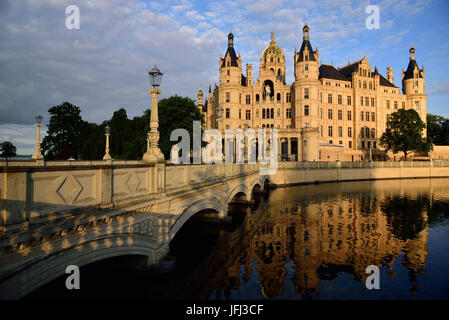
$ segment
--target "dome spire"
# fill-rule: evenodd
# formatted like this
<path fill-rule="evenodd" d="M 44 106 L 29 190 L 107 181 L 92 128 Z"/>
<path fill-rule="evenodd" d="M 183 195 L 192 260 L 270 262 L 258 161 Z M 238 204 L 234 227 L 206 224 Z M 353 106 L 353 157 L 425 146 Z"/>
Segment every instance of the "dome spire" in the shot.
<path fill-rule="evenodd" d="M 270 45 L 275 45 L 274 32 L 273 30 L 271 33 L 271 38 Z"/>

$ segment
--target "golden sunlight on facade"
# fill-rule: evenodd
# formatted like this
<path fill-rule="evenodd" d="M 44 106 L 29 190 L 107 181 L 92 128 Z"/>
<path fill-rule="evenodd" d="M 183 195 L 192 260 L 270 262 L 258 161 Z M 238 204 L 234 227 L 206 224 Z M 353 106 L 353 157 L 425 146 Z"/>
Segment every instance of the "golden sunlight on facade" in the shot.
<path fill-rule="evenodd" d="M 375 160 L 398 160 L 400 156 L 385 152 L 379 145 L 379 138 L 385 130 L 386 123 L 392 113 L 401 108 L 414 109 L 418 112 L 422 120 L 426 123 L 427 97 L 425 90 L 425 79 L 424 68 L 419 68 L 415 58 L 415 48 L 411 46 L 409 63 L 406 72 L 402 71 L 402 94 L 399 87 L 394 85 L 392 66 L 386 69 L 387 78 L 383 77 L 376 68 L 372 68 L 366 57 L 340 68 L 319 62 L 318 47 L 314 50 L 309 39 L 309 28 L 307 22 L 303 28 L 303 40 L 299 52 L 295 48 L 294 59 L 294 82 L 288 85 L 285 80 L 285 59 L 282 49 L 277 45 L 272 31 L 270 45 L 263 51 L 260 61 L 259 79 L 253 82 L 252 65 L 246 63 L 246 77 L 242 72 L 242 58 L 234 51 L 234 36 L 231 31 L 228 36 L 228 47 L 224 57 L 220 57 L 219 66 L 219 84 L 210 89 L 204 102 L 202 89 L 198 90 L 198 106 L 204 115 L 206 129 L 217 128 L 224 134 L 225 129 L 252 129 L 275 128 L 279 130 L 279 158 L 294 161 L 361 161 L 370 159 Z"/>

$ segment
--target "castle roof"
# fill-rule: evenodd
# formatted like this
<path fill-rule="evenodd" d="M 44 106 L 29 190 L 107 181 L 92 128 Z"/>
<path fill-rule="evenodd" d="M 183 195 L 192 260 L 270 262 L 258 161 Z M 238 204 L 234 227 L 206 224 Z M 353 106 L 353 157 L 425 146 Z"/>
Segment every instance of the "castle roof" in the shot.
<path fill-rule="evenodd" d="M 231 59 L 231 66 L 238 67 L 237 58 L 237 56 L 235 52 L 234 47 L 232 47 L 228 46 L 228 48 L 226 52 L 225 57 L 229 54 Z M 223 67 L 225 67 L 225 59 L 223 59 L 222 66 Z"/>
<path fill-rule="evenodd" d="M 419 69 L 418 65 L 415 59 L 410 59 L 407 69 L 404 75 L 403 81 L 409 79 L 414 78 L 414 73 L 415 67 Z M 418 73 L 418 77 L 421 78 L 422 78 L 422 76 L 419 71 Z"/>
<path fill-rule="evenodd" d="M 314 52 L 309 40 L 303 40 L 299 53 L 299 56 L 297 62 L 302 62 L 303 60 L 303 53 L 306 47 L 311 54 L 309 56 L 309 61 L 316 61 L 315 59 Z"/>
<path fill-rule="evenodd" d="M 336 69 L 331 65 L 323 64 L 319 67 L 319 79 L 324 78 L 328 79 L 332 79 L 346 81 L 351 81 L 345 77 L 343 73 Z"/>

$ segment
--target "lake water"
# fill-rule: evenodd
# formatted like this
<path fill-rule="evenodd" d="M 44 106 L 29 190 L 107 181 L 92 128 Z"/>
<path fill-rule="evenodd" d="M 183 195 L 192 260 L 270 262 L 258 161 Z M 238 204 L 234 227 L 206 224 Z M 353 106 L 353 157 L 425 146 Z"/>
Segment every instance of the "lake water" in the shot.
<path fill-rule="evenodd" d="M 176 269 L 165 274 L 151 274 L 143 266 L 138 257 L 125 257 L 106 260 L 81 268 L 81 290 L 66 291 L 64 284 L 65 276 L 59 278 L 31 294 L 28 298 L 54 297 L 61 298 L 99 298 L 198 299 L 392 299 L 449 299 L 449 179 L 419 179 L 411 180 L 366 181 L 291 187 L 272 190 L 251 208 L 237 206 L 229 209 L 234 221 L 224 229 L 199 223 L 193 219 L 184 225 L 171 244 L 171 254 L 175 256 L 177 263 Z M 370 264 L 380 268 L 380 290 L 366 290 L 366 269 Z"/>

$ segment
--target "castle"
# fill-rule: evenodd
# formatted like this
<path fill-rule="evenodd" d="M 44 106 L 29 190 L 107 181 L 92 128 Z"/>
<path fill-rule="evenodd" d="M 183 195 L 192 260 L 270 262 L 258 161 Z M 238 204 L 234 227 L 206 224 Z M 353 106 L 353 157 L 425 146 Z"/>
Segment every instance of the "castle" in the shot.
<path fill-rule="evenodd" d="M 198 106 L 204 116 L 205 129 L 216 128 L 224 134 L 225 129 L 250 129 L 277 128 L 279 133 L 279 158 L 294 161 L 351 161 L 399 159 L 400 156 L 385 152 L 379 145 L 379 138 L 385 130 L 387 121 L 392 113 L 400 108 L 416 110 L 426 123 L 427 96 L 425 92 L 425 80 L 424 67 L 419 68 L 415 58 L 415 50 L 412 43 L 407 71 L 402 71 L 402 94 L 398 86 L 394 85 L 392 67 L 386 69 L 387 78 L 383 77 L 376 68 L 372 68 L 366 57 L 342 67 L 336 68 L 332 65 L 319 63 L 319 53 L 317 47 L 313 50 L 309 34 L 310 29 L 306 22 L 303 28 L 303 39 L 300 49 L 294 53 L 294 82 L 287 85 L 285 74 L 285 58 L 282 50 L 277 44 L 272 31 L 270 45 L 264 50 L 260 59 L 259 80 L 253 81 L 252 64 L 246 64 L 246 77 L 242 72 L 242 58 L 234 50 L 234 36 L 231 31 L 228 36 L 228 47 L 224 57 L 220 57 L 219 66 L 219 86 L 215 85 L 212 92 L 210 85 L 208 94 L 204 102 L 201 87 L 198 93 Z"/>

